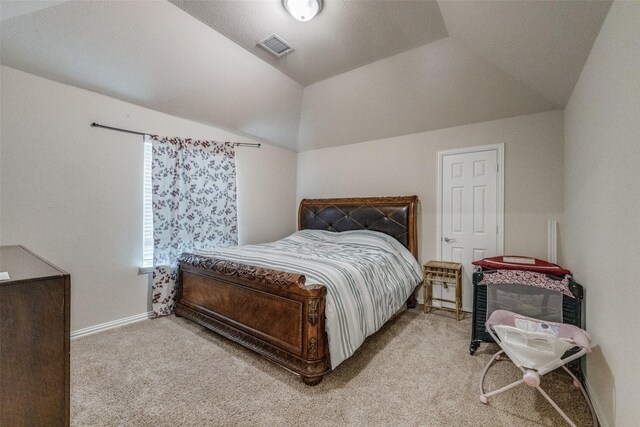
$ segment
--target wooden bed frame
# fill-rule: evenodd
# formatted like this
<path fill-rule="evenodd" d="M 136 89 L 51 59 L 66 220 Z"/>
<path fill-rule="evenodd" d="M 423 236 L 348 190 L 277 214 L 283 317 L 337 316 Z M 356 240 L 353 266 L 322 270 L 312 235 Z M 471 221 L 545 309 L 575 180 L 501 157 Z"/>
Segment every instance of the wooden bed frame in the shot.
<path fill-rule="evenodd" d="M 180 256 L 176 310 L 176 316 L 187 318 L 260 354 L 301 376 L 306 385 L 317 385 L 330 369 L 330 357 L 325 328 L 325 304 L 327 289 L 320 284 L 306 284 L 304 275 L 240 264 L 225 260 L 185 253 Z M 301 201 L 298 216 L 298 229 L 321 229 L 335 231 L 366 229 L 385 232 L 400 240 L 417 258 L 416 221 L 417 196 L 398 197 L 330 199 L 306 199 Z M 412 309 L 417 304 L 413 293 L 406 303 Z"/>

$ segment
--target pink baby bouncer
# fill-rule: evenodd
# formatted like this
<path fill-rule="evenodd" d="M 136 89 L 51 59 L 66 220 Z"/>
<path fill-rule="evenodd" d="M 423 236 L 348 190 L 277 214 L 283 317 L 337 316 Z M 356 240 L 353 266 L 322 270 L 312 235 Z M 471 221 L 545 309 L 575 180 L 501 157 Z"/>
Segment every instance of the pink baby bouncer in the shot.
<path fill-rule="evenodd" d="M 480 383 L 480 402 L 488 404 L 488 398 L 509 390 L 523 383 L 536 388 L 556 410 L 572 427 L 576 426 L 540 386 L 540 377 L 558 368 L 562 367 L 573 379 L 574 386 L 580 389 L 589 407 L 593 421 L 593 425 L 597 426 L 597 419 L 592 405 L 588 396 L 581 383 L 577 378 L 565 365 L 572 361 L 581 357 L 590 351 L 590 337 L 585 331 L 571 324 L 547 322 L 524 316 L 505 310 L 495 310 L 486 322 L 487 331 L 501 348 L 490 360 L 482 372 Z M 486 374 L 495 361 L 499 360 L 503 353 L 523 372 L 523 378 L 502 388 L 486 393 L 483 385 Z M 563 359 L 562 356 L 569 350 L 576 348 L 576 352 Z"/>

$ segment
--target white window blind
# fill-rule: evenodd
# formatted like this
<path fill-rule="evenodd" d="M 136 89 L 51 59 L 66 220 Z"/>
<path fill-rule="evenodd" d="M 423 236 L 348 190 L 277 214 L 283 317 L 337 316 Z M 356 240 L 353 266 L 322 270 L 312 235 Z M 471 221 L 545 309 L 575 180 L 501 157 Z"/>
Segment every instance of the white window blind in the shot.
<path fill-rule="evenodd" d="M 143 197 L 143 263 L 142 268 L 149 268 L 153 267 L 153 221 L 152 198 L 152 147 L 151 138 L 144 136 L 144 177 L 143 182 L 144 184 Z"/>

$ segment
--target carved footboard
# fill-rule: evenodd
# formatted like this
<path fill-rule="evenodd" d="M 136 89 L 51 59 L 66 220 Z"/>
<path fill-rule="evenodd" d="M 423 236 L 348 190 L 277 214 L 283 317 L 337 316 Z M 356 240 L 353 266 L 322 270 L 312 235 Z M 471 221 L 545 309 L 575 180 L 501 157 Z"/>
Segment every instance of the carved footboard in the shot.
<path fill-rule="evenodd" d="M 312 385 L 318 384 L 330 367 L 329 353 L 325 330 L 325 311 L 326 287 L 319 285 L 305 285 L 305 276 L 241 264 L 224 260 L 185 253 L 180 257 L 176 314 L 192 320 L 254 351 L 300 375 L 305 383 Z"/>

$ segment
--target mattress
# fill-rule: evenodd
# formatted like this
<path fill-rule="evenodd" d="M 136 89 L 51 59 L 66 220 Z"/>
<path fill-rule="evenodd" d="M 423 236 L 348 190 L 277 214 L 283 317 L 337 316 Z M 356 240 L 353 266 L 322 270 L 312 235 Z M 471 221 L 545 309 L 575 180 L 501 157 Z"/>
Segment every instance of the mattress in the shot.
<path fill-rule="evenodd" d="M 368 336 L 374 333 L 401 308 L 422 279 L 421 268 L 411 253 L 394 238 L 382 233 L 367 230 L 347 231 L 338 233 L 318 230 L 302 230 L 275 242 L 226 248 L 219 248 L 194 251 L 198 255 L 221 258 L 239 263 L 306 275 L 306 284 L 320 284 L 328 287 L 325 312 L 326 320 L 325 325 L 333 369 L 356 351 Z"/>

